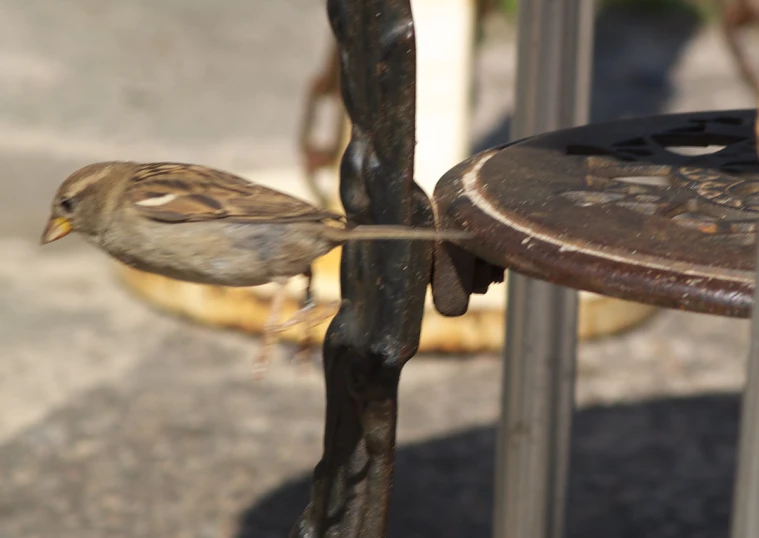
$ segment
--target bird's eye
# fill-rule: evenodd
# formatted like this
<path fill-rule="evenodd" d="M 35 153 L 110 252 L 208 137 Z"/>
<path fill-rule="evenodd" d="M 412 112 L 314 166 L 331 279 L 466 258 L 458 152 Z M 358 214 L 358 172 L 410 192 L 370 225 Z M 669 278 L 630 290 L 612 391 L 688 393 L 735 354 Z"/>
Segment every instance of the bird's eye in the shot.
<path fill-rule="evenodd" d="M 71 213 L 74 210 L 75 204 L 74 200 L 70 198 L 63 198 L 60 202 L 60 206 L 63 210 L 63 211 L 67 213 Z"/>

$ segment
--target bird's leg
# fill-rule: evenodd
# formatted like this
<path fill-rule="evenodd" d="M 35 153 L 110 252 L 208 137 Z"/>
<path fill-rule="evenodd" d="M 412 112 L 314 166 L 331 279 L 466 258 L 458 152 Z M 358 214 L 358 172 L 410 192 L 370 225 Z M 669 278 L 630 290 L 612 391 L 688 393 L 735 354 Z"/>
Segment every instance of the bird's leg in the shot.
<path fill-rule="evenodd" d="M 270 306 L 269 316 L 264 326 L 263 331 L 261 347 L 254 363 L 254 376 L 259 379 L 267 371 L 271 356 L 272 349 L 276 343 L 280 328 L 280 319 L 284 302 L 286 298 L 286 285 L 289 279 L 279 279 L 275 281 L 278 286 L 271 301 Z"/>
<path fill-rule="evenodd" d="M 313 345 L 313 331 L 321 323 L 335 315 L 340 304 L 338 300 L 333 304 L 328 305 L 325 310 L 317 310 L 317 304 L 313 296 L 313 275 L 310 268 L 303 274 L 307 279 L 307 283 L 303 302 L 301 303 L 301 307 L 291 318 L 282 325 L 284 329 L 291 327 L 300 323 L 304 323 L 303 337 L 298 346 L 297 350 L 293 356 L 293 360 L 299 364 L 304 364 L 308 363 L 311 357 L 311 349 Z"/>
<path fill-rule="evenodd" d="M 312 290 L 313 276 L 311 269 L 304 273 L 307 279 L 307 284 L 303 303 L 301 308 L 288 322 L 296 323 L 305 322 L 304 335 L 293 358 L 298 363 L 307 363 L 311 357 L 311 350 L 313 343 L 313 330 L 320 324 L 334 315 L 339 307 L 339 301 L 326 307 L 326 311 L 318 312 L 315 311 L 316 303 L 314 299 Z"/>
<path fill-rule="evenodd" d="M 314 328 L 334 315 L 341 304 L 338 300 L 326 307 L 325 311 L 315 312 L 317 304 L 314 299 L 312 290 L 313 276 L 310 269 L 303 274 L 307 279 L 307 283 L 303 302 L 300 309 L 293 314 L 287 321 L 279 322 L 286 295 L 286 286 L 287 280 L 278 281 L 279 287 L 271 302 L 269 318 L 264 326 L 262 347 L 256 363 L 256 372 L 259 376 L 266 371 L 270 359 L 271 349 L 276 342 L 278 334 L 301 323 L 305 323 L 304 336 L 294 356 L 295 361 L 299 363 L 308 361 L 313 341 L 312 336 Z"/>
<path fill-rule="evenodd" d="M 307 280 L 305 291 L 304 299 L 301 307 L 289 321 L 297 323 L 299 320 L 304 322 L 304 329 L 303 336 L 293 357 L 296 364 L 304 364 L 308 363 L 311 356 L 311 349 L 313 342 L 313 331 L 318 322 L 313 321 L 315 317 L 313 311 L 316 305 L 313 295 L 312 287 L 313 283 L 313 275 L 311 267 L 303 274 Z"/>
<path fill-rule="evenodd" d="M 304 337 L 301 341 L 296 352 L 293 357 L 294 361 L 299 364 L 305 364 L 309 362 L 312 357 L 311 353 L 311 349 L 313 345 L 313 332 L 316 327 L 336 314 L 340 306 L 340 301 L 335 301 L 326 305 L 317 311 L 315 303 L 309 305 L 304 302 L 304 307 L 296 313 L 291 320 L 294 323 L 304 322 L 305 326 L 304 333 Z"/>

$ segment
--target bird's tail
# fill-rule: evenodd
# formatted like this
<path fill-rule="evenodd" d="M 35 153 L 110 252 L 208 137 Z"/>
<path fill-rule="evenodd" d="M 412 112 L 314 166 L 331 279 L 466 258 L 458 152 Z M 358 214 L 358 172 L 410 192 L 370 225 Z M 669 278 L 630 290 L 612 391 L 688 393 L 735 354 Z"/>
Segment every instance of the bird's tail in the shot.
<path fill-rule="evenodd" d="M 473 234 L 462 230 L 438 230 L 431 228 L 415 228 L 403 226 L 387 225 L 360 225 L 353 228 L 329 228 L 329 234 L 333 240 L 343 242 L 357 240 L 415 240 L 438 241 L 451 241 L 471 239 Z"/>

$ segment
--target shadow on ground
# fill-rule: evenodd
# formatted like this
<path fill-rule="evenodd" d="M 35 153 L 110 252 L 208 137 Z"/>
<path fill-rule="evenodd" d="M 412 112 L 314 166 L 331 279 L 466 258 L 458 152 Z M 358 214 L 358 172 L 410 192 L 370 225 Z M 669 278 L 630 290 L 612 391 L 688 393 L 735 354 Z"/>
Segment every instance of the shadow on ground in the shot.
<path fill-rule="evenodd" d="M 656 15 L 645 9 L 604 5 L 599 11 L 595 25 L 593 77 L 592 82 L 590 119 L 591 123 L 662 113 L 675 92 L 675 86 L 672 80 L 672 71 L 685 47 L 700 27 L 701 22 L 695 13 L 687 11 L 677 11 Z M 511 116 L 509 115 L 473 144 L 473 154 L 504 143 L 510 140 Z"/>
<path fill-rule="evenodd" d="M 672 537 L 722 538 L 727 534 L 739 416 L 739 396 L 725 394 L 661 400 L 625 405 L 589 408 L 578 413 L 575 423 L 575 436 L 569 509 L 569 537 L 659 538 Z M 489 537 L 491 532 L 492 480 L 495 436 L 493 428 L 472 429 L 442 438 L 399 448 L 389 536 L 406 538 Z M 246 511 L 242 517 L 237 538 L 284 537 L 309 498 L 310 476 L 299 480 L 286 484 Z"/>
<path fill-rule="evenodd" d="M 730 512 L 739 412 L 738 395 L 720 394 L 583 409 L 576 417 L 568 521 L 568 537 L 660 538 L 677 537 L 719 538 L 726 537 Z M 400 446 L 398 452 L 389 536 L 409 538 L 490 538 L 491 534 L 495 432 L 491 427 L 482 427 L 422 443 Z M 591 122 L 660 113 L 666 108 L 675 91 L 671 71 L 684 49 L 701 24 L 693 13 L 680 12 L 659 16 L 617 8 L 601 9 L 596 24 Z M 247 510 L 242 516 L 236 538 L 285 537 L 309 499 L 310 475 L 279 488 Z M 509 115 L 473 145 L 473 153 L 508 142 L 511 119 Z"/>

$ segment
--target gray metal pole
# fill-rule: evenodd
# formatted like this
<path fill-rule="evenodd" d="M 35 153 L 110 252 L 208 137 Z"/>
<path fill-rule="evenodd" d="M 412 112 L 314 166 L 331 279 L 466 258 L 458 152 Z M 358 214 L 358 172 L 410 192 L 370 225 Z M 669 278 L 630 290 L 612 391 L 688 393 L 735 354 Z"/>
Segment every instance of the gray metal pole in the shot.
<path fill-rule="evenodd" d="M 754 296 L 754 310 L 752 316 L 752 339 L 748 358 L 746 382 L 743 397 L 741 422 L 732 521 L 731 538 L 755 538 L 759 536 L 759 307 L 759 286 L 756 286 Z M 757 271 L 759 276 L 759 247 L 757 253 Z M 758 275 L 755 282 L 759 282 Z"/>
<path fill-rule="evenodd" d="M 502 407 L 497 449 L 494 538 L 560 538 L 564 535 L 565 504 L 574 395 L 577 322 L 577 292 L 511 273 L 508 284 L 508 303 Z M 519 5 L 517 92 L 512 135 L 514 139 L 564 127 L 585 123 L 588 117 L 593 31 L 593 0 L 522 0 Z"/>

